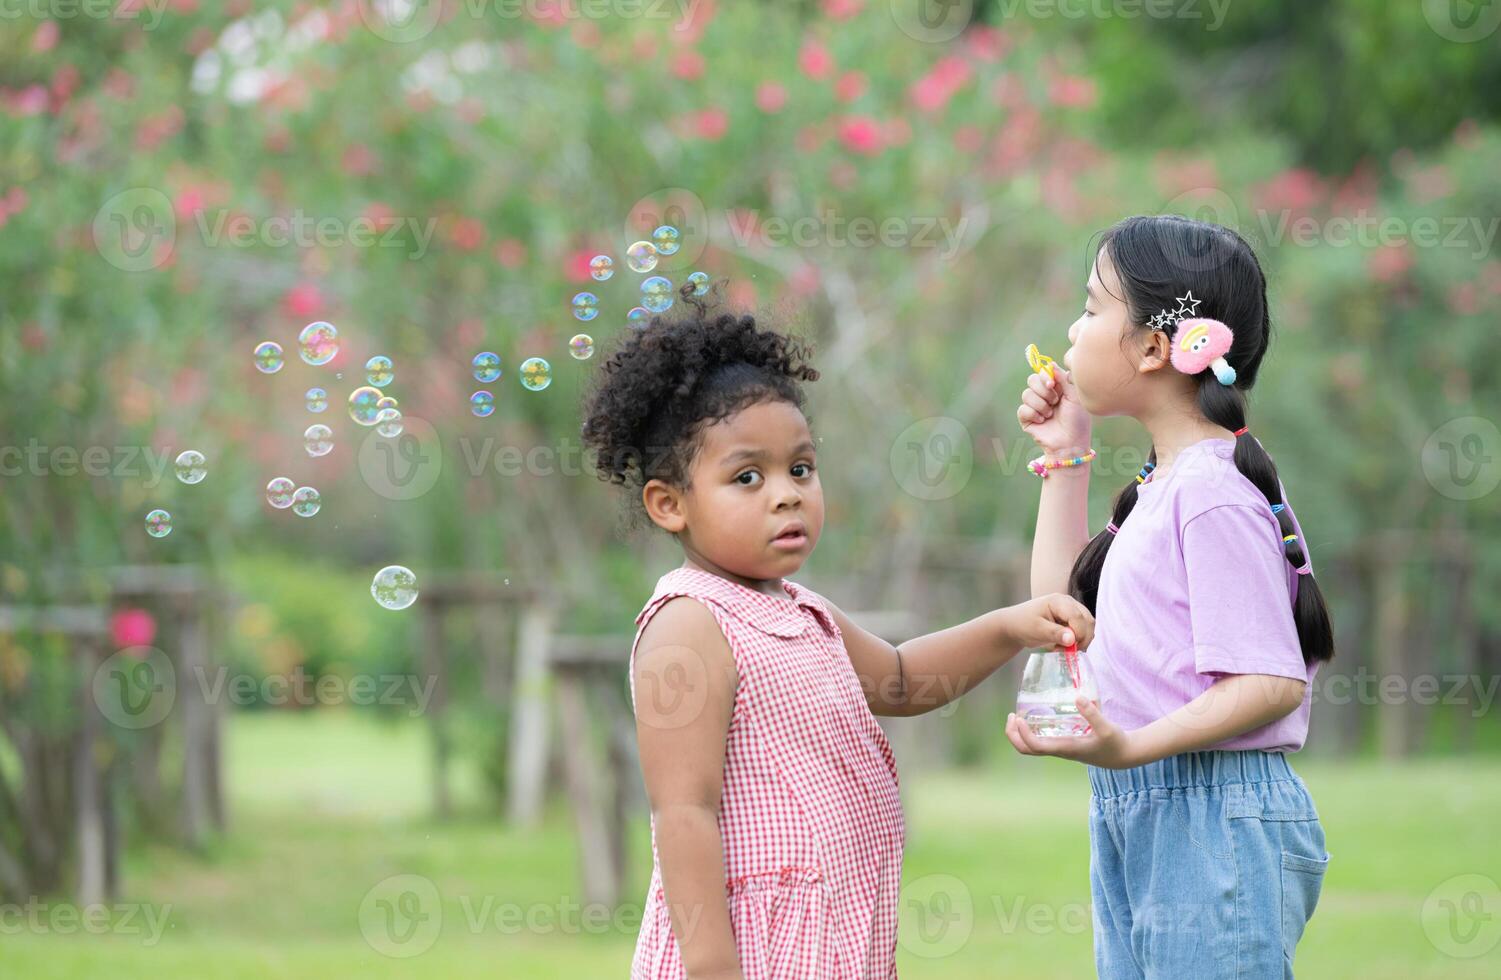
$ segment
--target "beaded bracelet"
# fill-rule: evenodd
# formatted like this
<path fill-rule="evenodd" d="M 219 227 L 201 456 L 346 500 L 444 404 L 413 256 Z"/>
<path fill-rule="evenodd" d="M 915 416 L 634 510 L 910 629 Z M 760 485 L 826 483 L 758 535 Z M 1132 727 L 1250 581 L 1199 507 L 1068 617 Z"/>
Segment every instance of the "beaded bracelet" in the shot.
<path fill-rule="evenodd" d="M 1049 460 L 1044 456 L 1030 461 L 1027 465 L 1030 470 L 1039 477 L 1047 478 L 1049 470 L 1076 467 L 1087 463 L 1096 458 L 1097 454 L 1096 450 L 1090 449 L 1086 453 L 1066 459 L 1056 460 Z"/>

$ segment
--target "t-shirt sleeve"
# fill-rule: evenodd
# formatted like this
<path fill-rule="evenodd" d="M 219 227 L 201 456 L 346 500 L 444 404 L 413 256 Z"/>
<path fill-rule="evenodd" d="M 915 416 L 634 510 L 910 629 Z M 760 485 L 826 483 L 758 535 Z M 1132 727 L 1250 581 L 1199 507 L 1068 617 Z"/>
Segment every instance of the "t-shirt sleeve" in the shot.
<path fill-rule="evenodd" d="M 1183 526 L 1182 540 L 1196 668 L 1200 674 L 1263 674 L 1306 680 L 1307 671 L 1295 627 L 1288 581 L 1288 565 L 1275 530 L 1265 514 L 1244 505 L 1220 505 L 1194 517 Z"/>

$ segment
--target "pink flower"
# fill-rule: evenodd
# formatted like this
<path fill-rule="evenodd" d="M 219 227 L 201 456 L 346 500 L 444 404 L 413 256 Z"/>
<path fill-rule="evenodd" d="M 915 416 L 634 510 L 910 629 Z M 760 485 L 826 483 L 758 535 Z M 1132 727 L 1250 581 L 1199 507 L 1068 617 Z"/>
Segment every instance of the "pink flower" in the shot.
<path fill-rule="evenodd" d="M 967 83 L 971 75 L 970 65 L 958 56 L 949 55 L 942 58 L 923 76 L 913 83 L 909 91 L 909 96 L 916 107 L 925 112 L 935 112 L 943 108 L 956 92 Z"/>
<path fill-rule="evenodd" d="M 565 264 L 564 274 L 567 280 L 574 283 L 592 281 L 590 270 L 590 262 L 593 256 L 599 253 L 594 249 L 575 250 L 570 254 Z"/>
<path fill-rule="evenodd" d="M 601 36 L 601 31 L 597 23 L 585 20 L 574 24 L 571 30 L 571 37 L 574 43 L 583 48 L 593 48 L 599 43 Z"/>
<path fill-rule="evenodd" d="M 865 155 L 874 155 L 880 153 L 882 149 L 881 133 L 879 124 L 872 117 L 860 115 L 846 117 L 839 123 L 838 134 L 840 140 L 848 150 Z"/>
<path fill-rule="evenodd" d="M 1095 104 L 1098 94 L 1095 82 L 1085 77 L 1066 75 L 1053 81 L 1049 88 L 1049 98 L 1056 105 L 1068 108 L 1086 108 Z"/>
<path fill-rule="evenodd" d="M 486 237 L 483 224 L 477 219 L 470 217 L 462 217 L 455 220 L 449 231 L 449 239 L 454 246 L 463 251 L 474 251 L 483 245 Z"/>
<path fill-rule="evenodd" d="M 807 296 L 817 291 L 821 280 L 818 268 L 811 264 L 803 264 L 792 273 L 788 280 L 788 284 L 794 293 L 800 296 Z"/>
<path fill-rule="evenodd" d="M 380 201 L 373 201 L 365 208 L 364 216 L 377 230 L 384 231 L 392 227 L 395 222 L 394 210 L 390 205 Z"/>
<path fill-rule="evenodd" d="M 54 48 L 59 38 L 60 29 L 57 21 L 49 19 L 43 21 L 38 27 L 31 38 L 31 51 L 39 53 L 48 52 Z"/>
<path fill-rule="evenodd" d="M 306 320 L 314 317 L 324 305 L 324 298 L 316 283 L 304 282 L 294 286 L 285 293 L 282 299 L 282 306 L 287 315 L 295 320 Z"/>
<path fill-rule="evenodd" d="M 835 69 L 834 60 L 826 47 L 820 42 L 810 39 L 803 44 L 799 54 L 799 68 L 810 79 L 822 81 L 830 77 Z"/>
<path fill-rule="evenodd" d="M 714 0 L 697 0 L 697 2 L 688 5 L 688 13 L 684 20 L 671 24 L 669 35 L 675 43 L 686 44 L 698 43 L 716 13 Z"/>
<path fill-rule="evenodd" d="M 1372 277 L 1378 281 L 1388 283 L 1393 282 L 1405 275 L 1415 262 L 1413 256 L 1405 244 L 1401 244 L 1382 246 L 1371 253 L 1367 260 L 1367 267 Z"/>
<path fill-rule="evenodd" d="M 861 12 L 863 5 L 863 0 L 823 0 L 823 10 L 825 15 L 835 20 L 846 20 Z"/>
<path fill-rule="evenodd" d="M 705 59 L 700 53 L 692 49 L 685 49 L 677 54 L 673 60 L 671 70 L 674 75 L 680 79 L 690 81 L 701 78 L 705 69 Z"/>
<path fill-rule="evenodd" d="M 494 252 L 496 260 L 504 267 L 510 269 L 518 268 L 525 263 L 527 254 L 526 246 L 516 238 L 506 238 L 498 241 Z"/>
<path fill-rule="evenodd" d="M 346 147 L 341 158 L 341 166 L 345 173 L 351 176 L 369 176 L 376 168 L 376 158 L 374 152 L 366 145 L 362 143 L 354 143 Z"/>
<path fill-rule="evenodd" d="M 1454 313 L 1464 316 L 1474 316 L 1480 312 L 1478 289 L 1475 282 L 1460 282 L 1450 288 L 1447 295 L 1448 305 Z"/>
<path fill-rule="evenodd" d="M 785 106 L 787 99 L 787 89 L 777 82 L 763 82 L 758 87 L 756 93 L 756 104 L 761 111 L 769 114 L 778 112 Z"/>
<path fill-rule="evenodd" d="M 956 129 L 953 138 L 955 147 L 962 153 L 973 153 L 979 150 L 984 140 L 983 134 L 977 126 L 971 125 L 963 125 Z"/>
<path fill-rule="evenodd" d="M 966 32 L 969 54 L 977 60 L 988 62 L 998 61 L 1010 48 L 1010 36 L 990 25 L 974 25 Z"/>
<path fill-rule="evenodd" d="M 111 616 L 110 624 L 112 644 L 117 648 L 150 646 L 154 641 L 156 634 L 156 621 L 149 611 L 138 608 L 125 608 L 117 611 Z"/>
<path fill-rule="evenodd" d="M 835 98 L 843 102 L 852 102 L 859 98 L 867 89 L 867 77 L 860 71 L 850 71 L 841 75 L 835 85 Z"/>
<path fill-rule="evenodd" d="M 18 116 L 29 116 L 41 114 L 46 111 L 48 104 L 48 93 L 46 88 L 39 84 L 33 84 L 10 96 L 11 110 Z"/>
<path fill-rule="evenodd" d="M 1271 180 L 1253 189 L 1253 195 L 1259 206 L 1270 211 L 1305 211 L 1317 203 L 1323 194 L 1322 184 L 1314 172 L 1304 168 L 1290 168 L 1278 174 Z"/>
<path fill-rule="evenodd" d="M 722 108 L 715 107 L 699 111 L 694 118 L 694 126 L 697 137 L 707 140 L 717 140 L 723 137 L 727 131 L 728 123 L 728 113 Z"/>

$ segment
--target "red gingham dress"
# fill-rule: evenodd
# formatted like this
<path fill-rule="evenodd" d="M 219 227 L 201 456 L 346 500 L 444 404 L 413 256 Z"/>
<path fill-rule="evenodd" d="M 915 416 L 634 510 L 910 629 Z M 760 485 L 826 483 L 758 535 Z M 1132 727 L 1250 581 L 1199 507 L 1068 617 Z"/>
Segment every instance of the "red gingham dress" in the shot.
<path fill-rule="evenodd" d="M 697 569 L 678 568 L 663 576 L 636 621 L 639 628 L 672 596 L 693 596 L 711 611 L 728 641 L 739 676 L 727 737 L 720 816 L 728 904 L 744 980 L 888 980 L 897 976 L 895 958 L 904 827 L 894 756 L 866 701 L 836 625 L 821 596 L 783 579 L 789 598 L 774 597 Z M 653 869 L 631 973 L 633 980 L 681 980 L 686 976 L 663 891 L 653 822 Z"/>

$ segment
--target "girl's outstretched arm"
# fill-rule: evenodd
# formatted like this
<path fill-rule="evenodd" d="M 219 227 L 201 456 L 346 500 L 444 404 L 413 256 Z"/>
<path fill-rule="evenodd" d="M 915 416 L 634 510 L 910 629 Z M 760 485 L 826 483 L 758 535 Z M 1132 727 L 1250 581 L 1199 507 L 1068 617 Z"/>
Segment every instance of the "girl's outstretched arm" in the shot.
<path fill-rule="evenodd" d="M 1082 604 L 1068 596 L 1050 595 L 983 614 L 967 622 L 895 646 L 860 627 L 830 603 L 831 611 L 843 635 L 845 646 L 873 714 L 907 717 L 931 711 L 961 696 L 1026 646 L 1061 647 L 1075 642 L 1086 647 L 1093 637 L 1094 619 Z"/>
<path fill-rule="evenodd" d="M 1093 730 L 1089 736 L 1068 738 L 1035 736 L 1015 714 L 1008 716 L 1006 734 L 1018 752 L 1028 755 L 1053 755 L 1111 769 L 1136 767 L 1181 753 L 1202 750 L 1279 720 L 1301 707 L 1307 682 L 1275 675 L 1245 674 L 1224 676 L 1201 695 L 1166 716 L 1136 730 L 1125 732 L 1105 718 L 1097 703 L 1081 698 L 1076 703 Z"/>
<path fill-rule="evenodd" d="M 1031 589 L 1033 597 L 1068 591 L 1068 577 L 1075 561 L 1091 537 L 1088 526 L 1089 465 L 1052 470 L 1043 481 L 1032 556 Z M 1092 424 L 1088 413 L 1078 401 L 1069 373 L 1059 365 L 1054 368 L 1055 377 L 1036 373 L 1030 375 L 1017 414 L 1023 430 L 1035 440 L 1047 458 L 1064 459 L 1084 454 L 1090 447 Z"/>
<path fill-rule="evenodd" d="M 726 894 L 726 875 L 718 820 L 727 735 L 739 678 L 728 643 L 709 609 L 687 596 L 669 600 L 648 622 L 637 649 L 633 673 L 638 744 L 645 785 L 652 808 L 664 892 L 688 977 L 692 980 L 742 980 Z"/>

